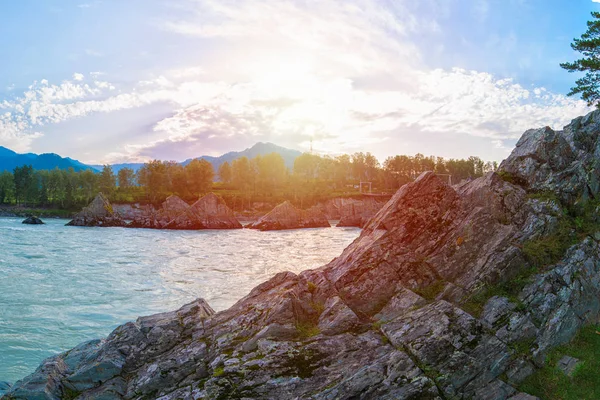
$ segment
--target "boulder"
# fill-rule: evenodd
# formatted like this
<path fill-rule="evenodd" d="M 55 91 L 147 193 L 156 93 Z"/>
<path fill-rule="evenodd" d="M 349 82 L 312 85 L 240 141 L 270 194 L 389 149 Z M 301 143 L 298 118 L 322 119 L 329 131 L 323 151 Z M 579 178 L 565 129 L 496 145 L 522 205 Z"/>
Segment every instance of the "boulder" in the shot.
<path fill-rule="evenodd" d="M 144 212 L 136 216 L 129 225 L 131 227 L 160 229 L 189 230 L 212 229 L 239 229 L 243 227 L 235 217 L 232 210 L 226 205 L 224 201 L 213 193 L 209 193 L 198 200 L 191 206 L 179 197 L 174 195 L 168 197 L 162 204 L 160 209 L 156 210 L 151 207 L 147 207 Z"/>
<path fill-rule="evenodd" d="M 213 193 L 209 193 L 202 197 L 191 206 L 192 209 L 200 221 L 204 229 L 241 229 L 242 226 L 235 216 L 233 211 L 226 205 L 222 198 L 218 197 Z"/>
<path fill-rule="evenodd" d="M 92 202 L 80 212 L 76 214 L 70 222 L 65 225 L 70 226 L 84 226 L 88 227 L 97 226 L 104 227 L 125 226 L 125 223 L 119 214 L 115 213 L 109 201 L 102 193 L 98 193 Z"/>
<path fill-rule="evenodd" d="M 44 223 L 39 217 L 35 216 L 28 216 L 24 221 L 23 219 L 22 224 L 39 225 L 44 224 Z"/>
<path fill-rule="evenodd" d="M 54 398 L 193 399 L 235 398 L 392 399 L 536 399 L 515 387 L 544 363 L 550 350 L 571 340 L 582 326 L 600 321 L 600 242 L 591 235 L 575 237 L 572 245 L 557 259 L 538 269 L 523 249 L 541 237 L 556 234 L 564 205 L 573 206 L 585 193 L 594 194 L 595 170 L 580 171 L 592 165 L 600 129 L 595 112 L 559 131 L 528 131 L 501 171 L 452 187 L 429 171 L 403 187 L 368 222 L 357 239 L 337 258 L 316 270 L 280 273 L 260 285 L 227 310 L 215 314 L 201 298 L 175 312 L 141 318 L 118 328 L 105 339 L 89 342 L 47 360 L 33 373 L 10 388 L 6 399 Z M 285 203 L 264 222 L 276 227 L 298 226 L 302 213 Z M 545 196 L 530 196 L 532 190 L 543 191 L 554 187 L 563 202 Z M 510 297 L 493 290 L 505 286 L 512 290 Z M 566 358 L 563 363 L 569 368 L 576 362 Z"/>
<path fill-rule="evenodd" d="M 330 227 L 329 222 L 324 214 L 316 207 L 306 210 L 300 210 L 293 206 L 289 201 L 285 202 L 277 206 L 270 212 L 255 222 L 247 226 L 249 229 L 258 229 L 263 231 L 270 230 L 276 230 L 323 227 Z"/>
<path fill-rule="evenodd" d="M 364 227 L 367 223 L 383 206 L 386 202 L 378 201 L 374 198 L 365 198 L 360 200 L 348 199 L 343 199 L 340 209 L 340 219 L 337 226 L 342 227 Z"/>

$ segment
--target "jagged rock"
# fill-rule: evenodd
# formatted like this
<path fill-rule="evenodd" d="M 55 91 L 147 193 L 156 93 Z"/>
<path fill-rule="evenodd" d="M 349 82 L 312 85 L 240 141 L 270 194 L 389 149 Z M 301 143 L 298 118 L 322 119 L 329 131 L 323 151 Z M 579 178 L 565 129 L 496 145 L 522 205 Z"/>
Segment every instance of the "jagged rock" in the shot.
<path fill-rule="evenodd" d="M 201 198 L 191 206 L 180 198 L 174 195 L 168 197 L 158 210 L 149 207 L 140 215 L 136 216 L 129 225 L 131 227 L 161 229 L 194 230 L 205 229 L 240 229 L 243 227 L 235 217 L 232 210 L 228 208 L 224 201 L 212 193 L 209 193 Z"/>
<path fill-rule="evenodd" d="M 119 214 L 115 213 L 109 201 L 102 193 L 98 193 L 92 202 L 80 212 L 74 216 L 72 220 L 65 225 L 72 226 L 84 226 L 88 227 L 97 226 L 108 227 L 121 226 L 125 226 L 125 223 Z"/>
<path fill-rule="evenodd" d="M 270 212 L 247 227 L 251 229 L 268 230 L 276 230 L 306 228 L 331 227 L 325 215 L 316 207 L 306 210 L 301 210 L 294 207 L 288 200 L 276 207 Z"/>
<path fill-rule="evenodd" d="M 191 207 L 198 217 L 204 229 L 241 229 L 242 225 L 236 218 L 233 211 L 228 207 L 222 199 L 213 193 L 209 193 L 198 200 Z"/>
<path fill-rule="evenodd" d="M 11 384 L 7 382 L 3 381 L 0 381 L 0 396 L 1 396 L 7 391 L 11 388 Z"/>
<path fill-rule="evenodd" d="M 382 208 L 385 203 L 386 202 L 378 201 L 374 198 L 365 198 L 360 200 L 348 199 L 341 199 L 346 201 L 341 201 L 340 214 L 340 218 L 337 226 L 342 227 L 364 227 L 369 220 Z"/>
<path fill-rule="evenodd" d="M 335 198 L 319 204 L 315 207 L 325 214 L 328 220 L 339 220 L 337 226 L 344 227 L 363 227 L 366 223 L 371 218 L 381 209 L 388 199 L 383 200 L 381 197 L 363 197 L 362 199 L 348 198 Z"/>
<path fill-rule="evenodd" d="M 549 350 L 572 339 L 583 325 L 600 321 L 600 243 L 588 236 L 569 248 L 560 261 L 535 273 L 516 297 L 493 296 L 484 303 L 481 315 L 467 313 L 469 296 L 484 293 L 485 286 L 508 282 L 530 265 L 522 249 L 525 242 L 555 232 L 563 210 L 556 200 L 529 197 L 527 190 L 555 188 L 564 201 L 577 201 L 585 191 L 593 195 L 594 170 L 583 180 L 579 170 L 594 158 L 600 125 L 594 122 L 594 113 L 559 132 L 531 131 L 503 166 L 505 173 L 495 173 L 451 187 L 429 172 L 401 188 L 367 224 L 359 236 L 339 257 L 323 267 L 298 274 L 281 273 L 257 287 L 228 310 L 214 314 L 201 299 L 176 312 L 141 318 L 118 328 L 105 340 L 89 342 L 46 361 L 36 372 L 9 389 L 9 399 L 59 398 L 67 392 L 80 398 L 179 399 L 251 398 L 256 399 L 302 398 L 325 399 L 467 398 L 527 400 L 535 398 L 514 388 L 543 363 Z M 294 219 L 289 211 L 282 213 L 286 221 Z"/>
<path fill-rule="evenodd" d="M 23 224 L 38 225 L 44 224 L 44 223 L 39 217 L 35 216 L 29 216 L 23 221 L 22 222 Z"/>

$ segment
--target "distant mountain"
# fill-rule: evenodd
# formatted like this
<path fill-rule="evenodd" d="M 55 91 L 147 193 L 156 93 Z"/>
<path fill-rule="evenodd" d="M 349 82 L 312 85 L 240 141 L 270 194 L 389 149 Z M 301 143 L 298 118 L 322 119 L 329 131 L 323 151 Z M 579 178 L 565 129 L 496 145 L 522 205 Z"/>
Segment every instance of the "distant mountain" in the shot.
<path fill-rule="evenodd" d="M 226 153 L 218 157 L 206 156 L 198 157 L 198 159 L 204 159 L 212 164 L 216 172 L 220 165 L 226 162 L 230 163 L 234 160 L 245 156 L 250 159 L 260 155 L 266 155 L 274 152 L 279 154 L 283 157 L 285 164 L 289 169 L 293 168 L 294 162 L 297 157 L 302 154 L 300 151 L 286 148 L 267 142 L 259 142 L 252 146 L 242 151 Z M 190 163 L 194 159 L 189 159 L 181 163 L 184 166 Z"/>
<path fill-rule="evenodd" d="M 0 171 L 13 171 L 15 167 L 19 167 L 25 165 L 30 165 L 37 170 L 51 170 L 57 168 L 66 170 L 71 167 L 76 171 L 87 170 L 92 168 L 76 160 L 69 158 L 65 158 L 53 153 L 47 153 L 38 155 L 33 153 L 19 154 L 7 148 L 0 146 Z"/>
<path fill-rule="evenodd" d="M 77 171 L 90 169 L 97 172 L 102 171 L 103 165 L 87 165 L 73 159 L 66 157 L 65 158 L 53 153 L 47 153 L 38 155 L 33 153 L 19 154 L 7 148 L 0 146 L 0 171 L 12 171 L 16 166 L 32 165 L 35 170 L 50 170 L 55 168 L 64 169 L 72 168 Z M 212 164 L 216 172 L 221 165 L 225 162 L 231 162 L 236 159 L 245 156 L 251 159 L 259 155 L 265 155 L 275 152 L 279 154 L 283 157 L 285 164 L 289 169 L 293 168 L 294 161 L 298 156 L 302 154 L 300 151 L 286 148 L 270 143 L 258 142 L 253 146 L 242 151 L 229 152 L 218 157 L 208 156 L 201 156 L 197 159 L 204 159 Z M 124 168 L 130 168 L 137 172 L 144 164 L 142 163 L 125 163 L 111 165 L 115 175 L 120 170 Z M 188 159 L 180 164 L 184 166 L 190 163 L 194 159 Z"/>
<path fill-rule="evenodd" d="M 242 151 L 237 151 L 229 152 L 217 157 L 211 156 L 201 156 L 196 159 L 203 159 L 211 163 L 216 173 L 219 167 L 225 162 L 231 162 L 236 159 L 245 156 L 249 158 L 253 158 L 259 155 L 265 155 L 275 152 L 280 154 L 284 159 L 286 167 L 291 168 L 292 170 L 295 158 L 302 154 L 300 151 L 286 148 L 270 143 L 259 142 L 252 146 Z M 142 163 L 127 163 L 123 164 L 113 164 L 112 168 L 115 174 L 121 169 L 126 167 L 132 169 L 137 172 L 144 164 Z M 102 165 L 91 165 L 94 169 L 101 171 L 103 167 Z M 185 166 L 190 163 L 193 159 L 188 159 L 181 163 L 181 165 Z"/>

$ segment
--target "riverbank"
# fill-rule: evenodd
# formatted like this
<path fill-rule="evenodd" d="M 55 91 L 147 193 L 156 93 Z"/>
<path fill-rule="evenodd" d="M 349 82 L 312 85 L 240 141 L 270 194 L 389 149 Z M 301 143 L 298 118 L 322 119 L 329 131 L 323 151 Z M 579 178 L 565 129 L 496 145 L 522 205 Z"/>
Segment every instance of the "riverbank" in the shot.
<path fill-rule="evenodd" d="M 72 210 L 68 210 L 45 208 L 32 208 L 17 206 L 0 206 L 0 217 L 7 217 L 24 218 L 33 215 L 37 216 L 41 218 L 53 218 L 68 219 L 72 217 L 77 211 Z"/>

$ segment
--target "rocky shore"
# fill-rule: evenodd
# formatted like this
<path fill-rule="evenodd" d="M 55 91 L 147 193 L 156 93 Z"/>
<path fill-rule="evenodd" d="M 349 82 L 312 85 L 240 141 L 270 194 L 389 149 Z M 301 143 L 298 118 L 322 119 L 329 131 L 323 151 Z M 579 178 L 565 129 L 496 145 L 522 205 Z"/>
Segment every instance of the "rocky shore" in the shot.
<path fill-rule="evenodd" d="M 325 399 L 440 399 L 527 400 L 536 398 L 518 390 L 520 383 L 545 363 L 546 356 L 553 347 L 570 341 L 582 326 L 600 322 L 600 223 L 593 200 L 600 197 L 600 110 L 572 121 L 562 132 L 546 128 L 526 131 L 498 172 L 452 187 L 428 172 L 401 188 L 365 226 L 360 236 L 337 258 L 321 268 L 300 273 L 281 273 L 259 286 L 228 310 L 216 314 L 202 298 L 174 312 L 139 318 L 116 329 L 107 339 L 91 341 L 44 361 L 36 372 L 13 385 L 4 399 L 275 399 L 300 398 Z"/>
<path fill-rule="evenodd" d="M 262 230 L 273 230 L 294 229 L 307 228 L 330 227 L 330 224 L 326 216 L 318 208 L 313 208 L 306 210 L 300 210 L 293 206 L 289 201 L 285 201 L 257 221 L 248 225 L 246 228 Z"/>
<path fill-rule="evenodd" d="M 74 226 L 115 226 L 135 228 L 191 230 L 210 229 L 241 229 L 242 225 L 235 217 L 233 211 L 227 207 L 223 200 L 212 193 L 207 194 L 191 205 L 174 195 L 168 197 L 158 210 L 149 205 L 130 213 L 131 221 L 127 221 L 126 217 L 114 209 L 105 196 L 100 193 L 89 206 L 85 208 L 72 219 L 67 225 Z"/>

